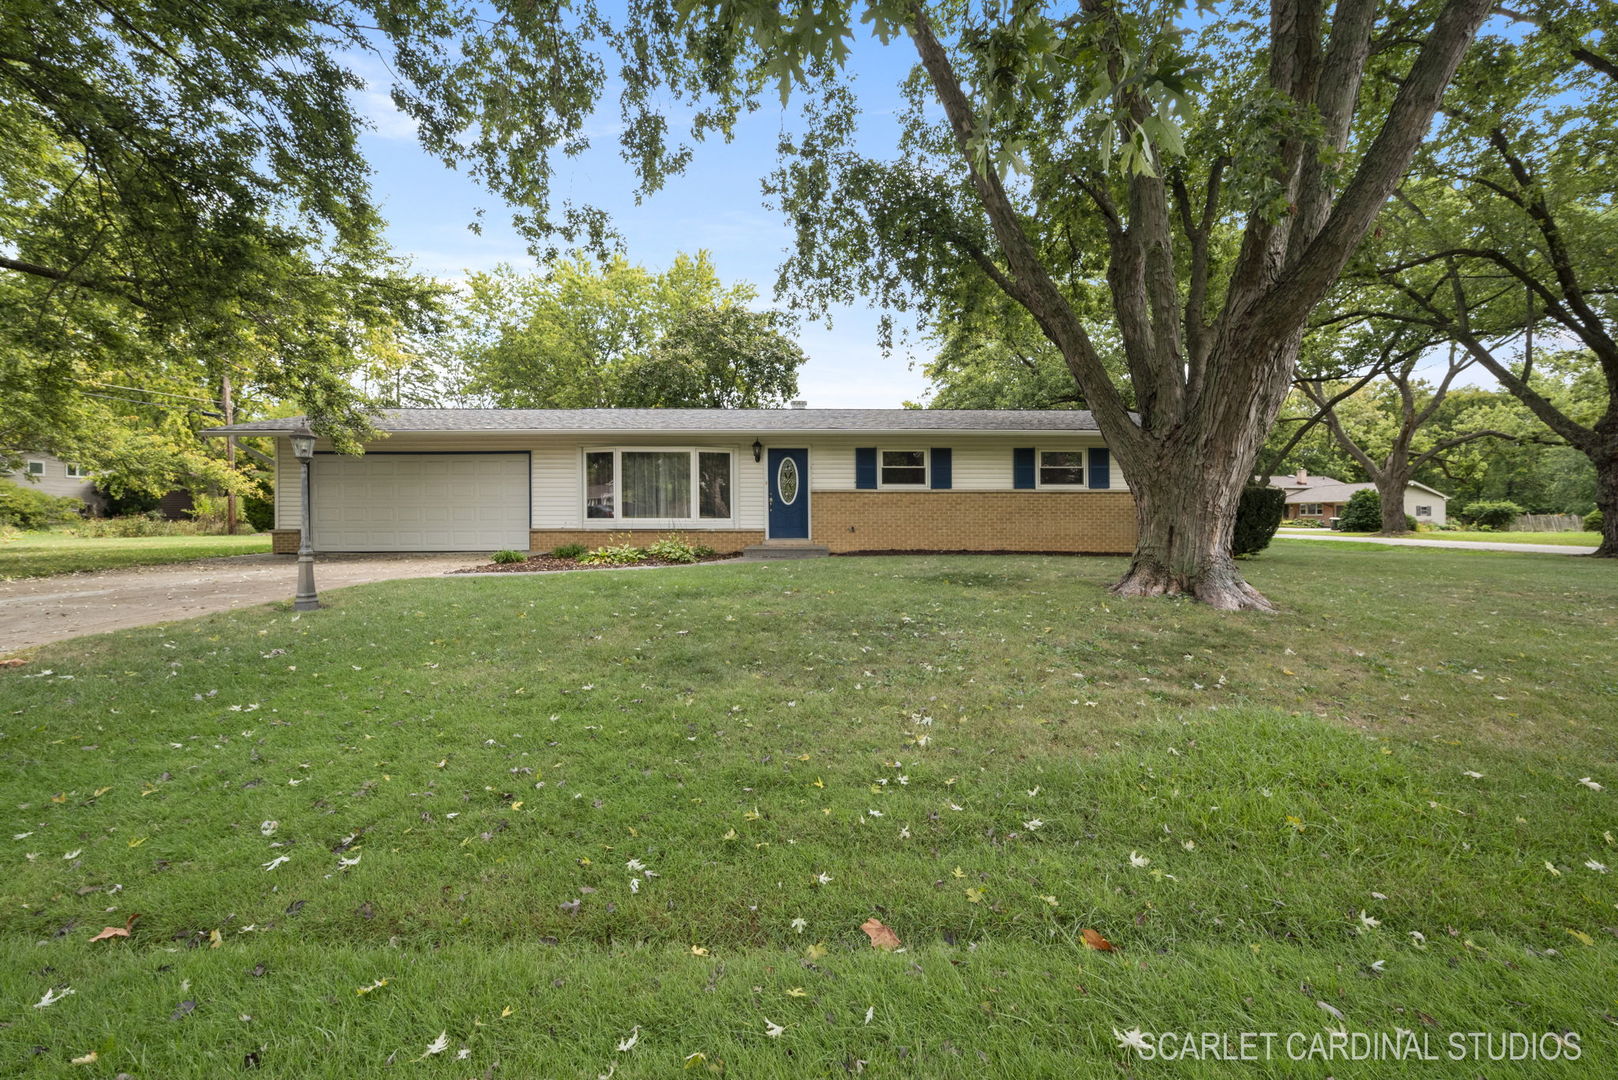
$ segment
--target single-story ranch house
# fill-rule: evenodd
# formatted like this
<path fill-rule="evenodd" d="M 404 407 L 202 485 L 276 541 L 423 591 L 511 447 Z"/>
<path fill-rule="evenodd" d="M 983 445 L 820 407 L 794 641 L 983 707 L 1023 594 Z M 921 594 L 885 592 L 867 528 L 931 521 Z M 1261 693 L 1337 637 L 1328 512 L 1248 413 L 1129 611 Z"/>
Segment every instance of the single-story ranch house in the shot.
<path fill-rule="evenodd" d="M 1284 516 L 1287 521 L 1312 521 L 1327 524 L 1340 515 L 1355 492 L 1362 490 L 1376 490 L 1372 483 L 1346 483 L 1326 476 L 1311 476 L 1302 468 L 1296 474 L 1272 479 L 1271 486 L 1287 491 Z M 1447 495 L 1420 483 L 1412 482 L 1406 486 L 1404 497 L 1405 513 L 1420 523 L 1447 524 Z"/>
<path fill-rule="evenodd" d="M 809 409 L 796 402 L 791 409 L 384 410 L 373 422 L 387 437 L 366 444 L 363 456 L 338 455 L 322 439 L 311 467 L 312 542 L 318 552 L 547 550 L 566 543 L 647 542 L 674 532 L 726 554 L 763 544 L 817 546 L 831 552 L 887 550 L 1009 550 L 1117 554 L 1132 551 L 1137 529 L 1133 500 L 1089 412 Z M 277 437 L 274 551 L 289 554 L 297 549 L 301 507 L 300 468 L 286 436 L 303 422 L 294 418 L 235 424 L 206 434 Z"/>

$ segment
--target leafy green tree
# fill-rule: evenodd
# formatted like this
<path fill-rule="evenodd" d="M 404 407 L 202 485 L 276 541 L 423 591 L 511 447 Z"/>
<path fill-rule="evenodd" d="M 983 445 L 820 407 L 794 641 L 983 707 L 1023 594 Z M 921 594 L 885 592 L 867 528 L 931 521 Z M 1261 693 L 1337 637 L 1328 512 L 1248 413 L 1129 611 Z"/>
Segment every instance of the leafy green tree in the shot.
<path fill-rule="evenodd" d="M 753 311 L 733 306 L 720 308 L 699 308 L 684 313 L 644 356 L 627 358 L 617 376 L 617 399 L 621 407 L 764 408 L 781 406 L 798 393 L 797 372 L 808 358 L 785 330 L 786 319 L 778 313 Z"/>
<path fill-rule="evenodd" d="M 660 398 L 659 377 L 649 365 L 658 343 L 696 313 L 738 308 L 757 297 L 751 284 L 723 285 L 706 251 L 680 256 L 663 272 L 653 272 L 618 255 L 598 263 L 580 252 L 556 263 L 544 274 L 522 273 L 509 266 L 471 276 L 459 324 L 457 355 L 469 396 L 506 408 L 582 408 L 626 406 L 635 400 Z M 711 321 L 706 324 L 711 343 L 721 345 L 727 324 Z M 625 397 L 623 380 L 634 368 L 641 398 Z M 667 367 L 663 390 L 680 380 L 677 370 Z M 716 399 L 743 391 L 706 387 Z M 760 386 L 760 400 L 766 399 L 777 387 Z M 693 323 L 684 333 L 698 336 L 703 332 Z M 732 320 L 729 331 L 742 331 L 744 323 Z M 740 373 L 732 371 L 728 376 L 734 384 Z"/>
<path fill-rule="evenodd" d="M 345 446 L 368 429 L 366 403 L 353 384 L 356 348 L 368 333 L 418 330 L 430 325 L 438 291 L 387 255 L 357 141 L 363 127 L 348 98 L 362 84 L 339 57 L 366 48 L 363 9 L 296 2 L 268 5 L 240 0 L 194 5 L 103 0 L 14 0 L 0 22 L 0 288 L 0 461 L 26 449 L 47 449 L 159 485 L 203 465 L 209 455 L 181 442 L 162 465 L 163 443 L 126 419 L 128 388 L 211 399 L 225 374 L 264 397 L 298 400 Z"/>
<path fill-rule="evenodd" d="M 581 152 L 616 49 L 624 150 L 649 193 L 690 159 L 692 147 L 671 134 L 672 114 L 692 117 L 692 136 L 725 135 L 770 92 L 801 95 L 801 125 L 782 134 L 783 159 L 767 189 L 796 234 L 781 282 L 809 310 L 858 297 L 926 313 L 996 292 L 1022 306 L 1062 358 L 1134 489 L 1140 529 L 1134 562 L 1115 590 L 1124 595 L 1188 594 L 1223 608 L 1270 607 L 1242 578 L 1229 552 L 1238 499 L 1290 382 L 1305 324 L 1401 179 L 1492 0 L 1448 0 L 1420 5 L 1378 3 L 1223 5 L 1211 21 L 1181 20 L 1179 3 L 1082 0 L 1076 11 L 1028 3 L 929 4 L 914 0 L 867 0 L 859 5 L 631 0 L 626 17 L 611 25 L 595 8 L 510 0 L 469 48 L 422 31 L 415 21 L 437 7 L 391 4 L 381 24 L 396 41 L 404 104 L 445 159 L 470 161 L 480 178 L 529 212 L 534 234 L 593 237 L 605 230 L 599 212 L 551 204 L 552 155 Z M 856 139 L 860 100 L 844 64 L 856 32 L 914 52 L 902 133 L 892 155 L 875 156 Z M 1099 294 L 1125 363 L 1123 377 L 1109 370 L 1088 312 Z"/>
<path fill-rule="evenodd" d="M 1446 101 L 1443 134 L 1418 161 L 1418 180 L 1406 184 L 1383 217 L 1380 241 L 1351 279 L 1368 314 L 1431 328 L 1456 342 L 1562 440 L 1586 456 L 1595 470 L 1595 501 L 1606 513 L 1600 556 L 1618 557 L 1618 260 L 1618 221 L 1611 209 L 1618 192 L 1618 143 L 1613 134 L 1618 111 L 1618 5 L 1592 0 L 1529 3 L 1503 12 L 1517 23 L 1516 32 L 1487 38 L 1462 70 Z M 1536 384 L 1548 336 L 1553 355 L 1575 346 L 1601 392 L 1596 402 L 1559 403 Z M 1381 302 L 1389 288 L 1402 300 L 1397 309 Z"/>
<path fill-rule="evenodd" d="M 1518 433 L 1487 425 L 1457 433 L 1435 435 L 1433 422 L 1445 404 L 1455 380 L 1475 364 L 1469 356 L 1451 348 L 1445 370 L 1435 383 L 1416 376 L 1422 357 L 1414 354 L 1384 369 L 1380 381 L 1347 401 L 1335 400 L 1335 388 L 1321 380 L 1299 380 L 1300 388 L 1319 411 L 1334 439 L 1376 487 L 1380 498 L 1381 520 L 1378 531 L 1388 536 L 1407 532 L 1408 523 L 1404 507 L 1405 492 L 1419 470 L 1441 459 L 1446 452 L 1481 439 L 1517 440 Z M 1347 415 L 1355 404 L 1361 405 L 1358 425 L 1353 424 Z"/>

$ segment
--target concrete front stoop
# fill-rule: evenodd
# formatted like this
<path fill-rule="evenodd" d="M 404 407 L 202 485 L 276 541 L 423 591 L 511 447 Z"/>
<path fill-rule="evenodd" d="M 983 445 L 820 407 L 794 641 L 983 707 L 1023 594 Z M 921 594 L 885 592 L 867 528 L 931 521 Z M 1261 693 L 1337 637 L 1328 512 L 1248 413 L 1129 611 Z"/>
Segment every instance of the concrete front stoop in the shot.
<path fill-rule="evenodd" d="M 767 540 L 762 543 L 749 546 L 743 549 L 743 558 L 751 560 L 778 560 L 820 558 L 829 556 L 829 549 L 824 545 L 814 544 L 804 540 Z"/>

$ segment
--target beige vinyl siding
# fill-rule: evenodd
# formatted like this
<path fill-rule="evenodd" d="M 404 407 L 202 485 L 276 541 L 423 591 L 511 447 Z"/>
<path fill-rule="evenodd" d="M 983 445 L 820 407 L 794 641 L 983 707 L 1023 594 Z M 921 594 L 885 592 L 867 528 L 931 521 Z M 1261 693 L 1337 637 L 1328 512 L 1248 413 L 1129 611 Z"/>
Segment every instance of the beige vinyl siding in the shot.
<path fill-rule="evenodd" d="M 5 477 L 11 481 L 35 491 L 54 496 L 77 498 L 98 509 L 102 507 L 103 501 L 95 490 L 95 477 L 69 477 L 66 472 L 68 463 L 50 454 L 25 452 L 21 455 L 25 462 L 23 468 Z M 42 475 L 32 476 L 27 472 L 27 464 L 31 461 L 43 462 L 44 470 Z"/>
<path fill-rule="evenodd" d="M 952 450 L 952 491 L 1013 491 L 1012 461 L 1014 448 L 1034 447 L 1040 450 L 1088 449 L 1105 445 L 1098 436 L 1029 435 L 993 436 L 953 435 L 946 433 L 930 433 L 900 437 L 863 435 L 813 438 L 799 442 L 779 441 L 771 445 L 810 447 L 810 491 L 855 491 L 855 449 L 874 446 L 880 449 L 926 449 L 945 446 Z M 1115 454 L 1110 456 L 1110 491 L 1128 490 Z"/>
<path fill-rule="evenodd" d="M 403 433 L 367 444 L 367 450 L 380 453 L 413 451 L 466 452 L 520 449 L 531 453 L 532 529 L 592 528 L 610 532 L 634 529 L 762 529 L 765 523 L 764 465 L 753 463 L 750 438 L 744 443 L 711 438 L 671 437 L 605 437 Z M 583 518 L 583 454 L 586 447 L 659 447 L 725 450 L 732 453 L 734 466 L 732 497 L 736 520 L 689 523 L 662 522 L 648 518 L 622 521 Z M 300 527 L 299 467 L 286 438 L 277 438 L 276 528 L 293 529 Z M 317 453 L 330 448 L 321 440 Z"/>

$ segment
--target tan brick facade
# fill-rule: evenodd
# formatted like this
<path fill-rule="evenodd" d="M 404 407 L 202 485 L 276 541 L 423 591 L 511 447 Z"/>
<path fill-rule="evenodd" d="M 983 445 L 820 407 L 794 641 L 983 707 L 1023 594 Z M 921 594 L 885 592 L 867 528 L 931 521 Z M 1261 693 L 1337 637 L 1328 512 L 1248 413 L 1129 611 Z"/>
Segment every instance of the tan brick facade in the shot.
<path fill-rule="evenodd" d="M 299 530 L 293 529 L 275 529 L 271 531 L 272 545 L 272 553 L 279 554 L 296 554 L 299 548 L 300 536 Z"/>
<path fill-rule="evenodd" d="M 1133 550 L 1137 535 L 1137 520 L 1132 496 L 1128 491 L 1064 492 L 1038 491 L 977 492 L 961 491 L 813 491 L 811 509 L 813 540 L 834 552 L 882 550 L 994 550 L 1126 554 Z"/>
<path fill-rule="evenodd" d="M 763 542 L 764 534 L 757 530 L 627 530 L 611 531 L 599 530 L 536 529 L 530 531 L 530 551 L 548 551 L 560 545 L 579 543 L 592 547 L 627 543 L 643 547 L 660 539 L 677 538 L 695 546 L 707 546 L 722 554 L 738 553 L 746 547 Z"/>

